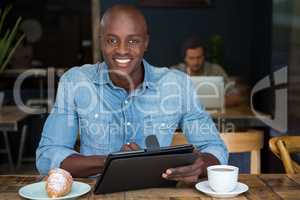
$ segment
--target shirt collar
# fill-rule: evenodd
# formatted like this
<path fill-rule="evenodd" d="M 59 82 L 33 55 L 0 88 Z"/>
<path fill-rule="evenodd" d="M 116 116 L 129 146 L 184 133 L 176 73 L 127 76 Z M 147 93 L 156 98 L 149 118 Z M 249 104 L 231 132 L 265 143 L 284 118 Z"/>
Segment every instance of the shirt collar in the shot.
<path fill-rule="evenodd" d="M 104 62 L 100 63 L 97 63 L 97 68 L 96 72 L 93 77 L 93 81 L 94 83 L 102 85 L 107 84 L 112 84 L 113 86 L 112 82 L 109 77 L 108 70 L 108 65 Z M 153 66 L 150 65 L 147 61 L 143 59 L 144 73 L 144 80 L 142 84 L 142 88 L 144 89 L 149 88 L 155 88 L 154 83 L 154 75 Z"/>
<path fill-rule="evenodd" d="M 108 71 L 108 67 L 106 63 L 105 62 L 99 63 L 98 61 L 97 65 L 97 69 L 95 75 L 94 73 L 93 82 L 100 85 L 101 85 L 109 83 L 110 79 L 109 78 Z"/>

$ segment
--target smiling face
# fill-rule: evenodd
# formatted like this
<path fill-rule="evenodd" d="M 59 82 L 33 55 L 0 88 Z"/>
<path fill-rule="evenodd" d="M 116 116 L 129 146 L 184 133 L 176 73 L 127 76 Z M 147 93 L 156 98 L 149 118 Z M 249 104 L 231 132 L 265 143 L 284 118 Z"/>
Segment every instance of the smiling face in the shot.
<path fill-rule="evenodd" d="M 139 79 L 143 76 L 143 69 L 141 65 L 144 53 L 147 48 L 149 39 L 148 38 L 146 22 L 140 12 L 133 8 L 115 7 L 108 11 L 104 16 L 101 22 L 101 48 L 104 60 L 108 65 L 110 70 L 117 70 L 122 73 L 129 76 L 132 80 Z"/>

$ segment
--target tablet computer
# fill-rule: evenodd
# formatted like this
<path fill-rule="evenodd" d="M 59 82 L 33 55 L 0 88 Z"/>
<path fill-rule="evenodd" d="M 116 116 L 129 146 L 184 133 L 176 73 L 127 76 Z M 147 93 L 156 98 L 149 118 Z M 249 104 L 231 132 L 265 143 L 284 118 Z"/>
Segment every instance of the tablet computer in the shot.
<path fill-rule="evenodd" d="M 94 194 L 101 194 L 124 191 L 154 187 L 167 187 L 174 186 L 178 182 L 164 179 L 161 176 L 166 169 L 178 167 L 192 164 L 195 160 L 197 158 L 193 152 L 194 149 L 193 145 L 179 145 L 181 146 L 164 147 L 153 150 L 142 150 L 127 152 L 121 152 L 109 154 L 106 160 L 102 175 L 98 177 L 94 190 Z"/>

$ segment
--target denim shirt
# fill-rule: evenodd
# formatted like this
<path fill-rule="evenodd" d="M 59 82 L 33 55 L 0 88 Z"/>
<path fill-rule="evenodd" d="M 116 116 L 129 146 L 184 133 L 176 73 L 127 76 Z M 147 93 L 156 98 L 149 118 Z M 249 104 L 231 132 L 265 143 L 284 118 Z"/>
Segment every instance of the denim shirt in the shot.
<path fill-rule="evenodd" d="M 65 158 L 73 154 L 79 154 L 74 149 L 78 134 L 80 137 L 80 155 L 106 155 L 112 152 L 120 151 L 121 145 L 131 142 L 137 143 L 141 148 L 145 148 L 144 140 L 149 135 L 155 134 L 161 146 L 170 146 L 175 129 L 180 128 L 186 136 L 189 143 L 194 144 L 199 151 L 210 153 L 216 157 L 223 164 L 227 164 L 228 154 L 226 147 L 220 138 L 217 130 L 210 116 L 202 108 L 197 99 L 193 84 L 187 75 L 177 70 L 171 70 L 167 68 L 156 68 L 143 60 L 144 72 L 144 80 L 141 85 L 129 93 L 125 90 L 113 84 L 109 77 L 107 64 L 103 62 L 92 65 L 84 65 L 80 67 L 74 67 L 69 70 L 61 77 L 57 92 L 56 101 L 45 123 L 40 143 L 36 153 L 36 162 L 37 168 L 41 174 L 47 174 L 50 169 L 58 167 Z"/>

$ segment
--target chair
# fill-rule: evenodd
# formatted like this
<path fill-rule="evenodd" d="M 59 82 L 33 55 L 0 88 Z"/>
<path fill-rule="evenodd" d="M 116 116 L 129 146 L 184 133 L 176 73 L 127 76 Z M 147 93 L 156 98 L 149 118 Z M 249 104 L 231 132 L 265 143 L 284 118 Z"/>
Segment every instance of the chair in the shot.
<path fill-rule="evenodd" d="M 188 144 L 188 142 L 185 136 L 182 132 L 176 131 L 174 134 L 173 138 L 172 139 L 171 146 L 181 145 L 184 144 Z"/>
<path fill-rule="evenodd" d="M 261 155 L 260 151 L 263 147 L 264 140 L 263 131 L 257 130 L 249 130 L 244 132 L 243 132 L 221 133 L 220 135 L 227 147 L 229 152 L 232 153 L 237 153 L 250 152 L 250 173 L 253 174 L 260 174 L 261 170 Z"/>
<path fill-rule="evenodd" d="M 284 166 L 286 173 L 291 174 L 300 173 L 300 165 L 292 159 L 290 154 L 293 153 L 300 152 L 300 136 L 281 136 L 277 137 L 274 137 L 269 140 L 269 146 L 271 150 L 282 162 Z"/>
<path fill-rule="evenodd" d="M 241 132 L 221 133 L 220 135 L 226 145 L 228 149 L 229 153 L 235 153 L 250 152 L 251 154 L 250 163 L 251 161 L 250 172 L 252 174 L 259 174 L 261 170 L 261 158 L 260 149 L 262 149 L 263 145 L 263 131 L 257 130 L 247 130 L 249 131 Z M 172 141 L 172 145 L 186 144 L 188 142 L 184 135 L 182 133 L 176 132 L 174 136 Z"/>

